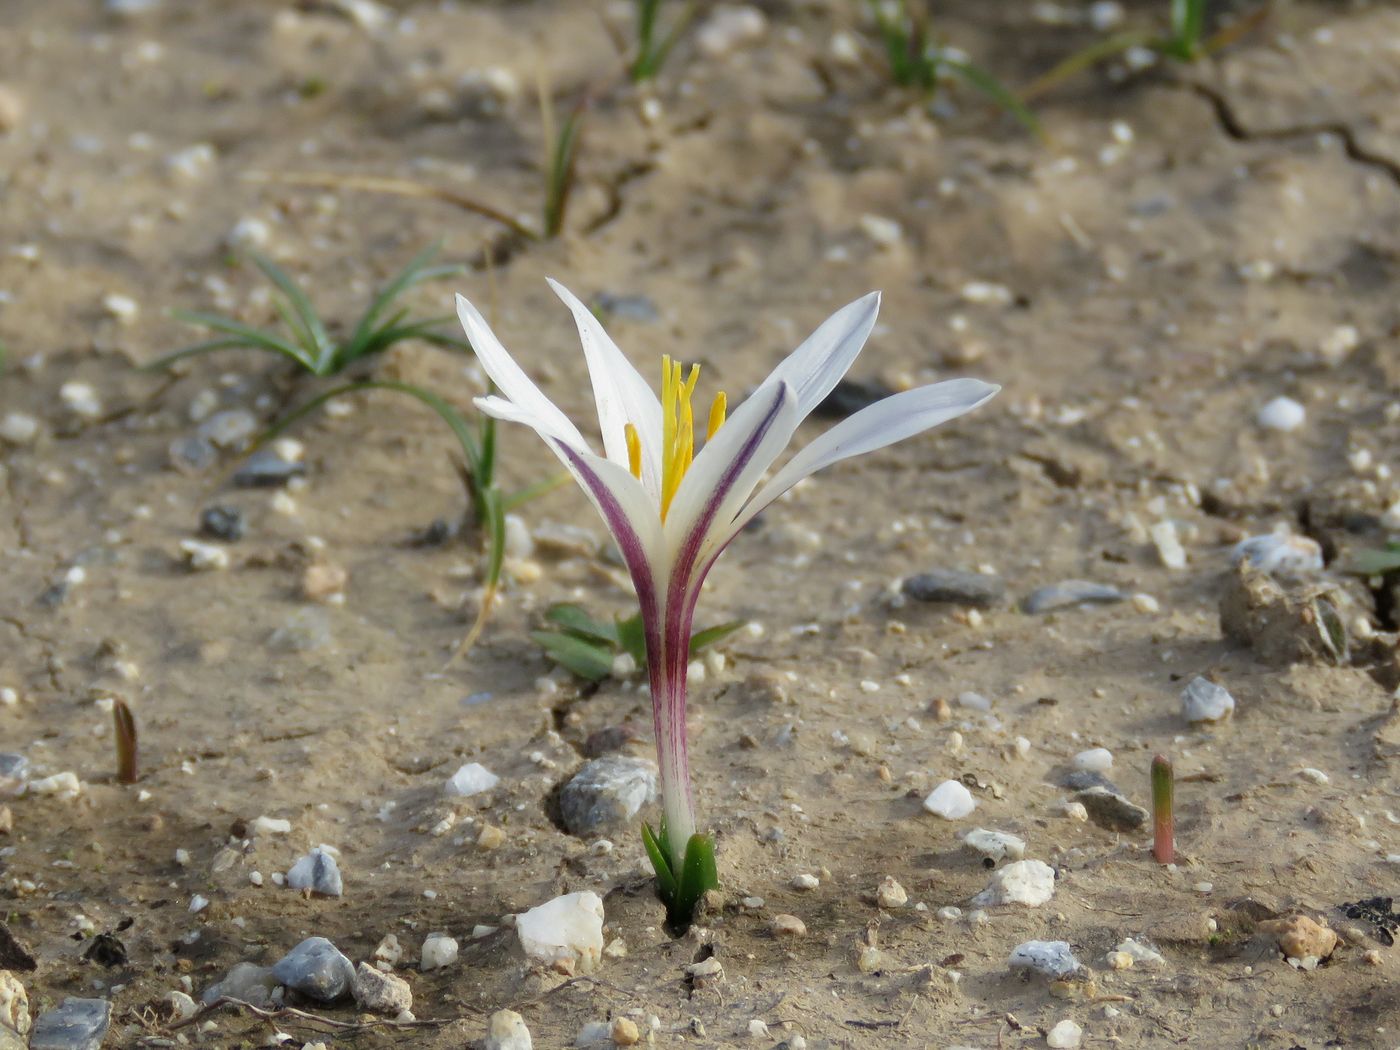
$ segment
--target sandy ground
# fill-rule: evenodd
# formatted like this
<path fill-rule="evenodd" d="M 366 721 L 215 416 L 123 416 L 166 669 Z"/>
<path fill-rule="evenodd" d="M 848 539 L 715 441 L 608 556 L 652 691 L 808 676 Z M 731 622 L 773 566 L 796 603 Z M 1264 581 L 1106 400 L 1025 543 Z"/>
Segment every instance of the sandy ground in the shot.
<path fill-rule="evenodd" d="M 111 999 L 109 1046 L 261 1046 L 274 1028 L 327 1045 L 458 1047 L 483 1039 L 491 1010 L 518 1009 L 541 1047 L 570 1046 L 585 1023 L 627 1016 L 660 1045 L 975 1048 L 1036 1045 L 1064 1018 L 1084 1026 L 1083 1046 L 1400 1047 L 1395 954 L 1335 907 L 1392 891 L 1400 842 L 1387 639 L 1393 604 L 1352 612 L 1353 660 L 1284 662 L 1223 639 L 1217 607 L 1234 542 L 1282 526 L 1320 541 L 1332 565 L 1394 533 L 1399 439 L 1400 14 L 1384 5 L 1298 3 L 1220 60 L 1121 83 L 1089 74 L 1043 102 L 1044 145 L 960 92 L 933 119 L 878 70 L 832 57 L 832 35 L 866 30 L 852 4 L 771 3 L 763 35 L 715 55 L 684 42 L 656 86 L 650 124 L 629 88 L 605 85 L 617 58 L 594 4 L 400 4 L 387 25 L 369 30 L 329 5 L 171 1 L 126 18 L 79 0 L 8 0 L 0 30 L 0 75 L 11 111 L 0 139 L 0 411 L 38 419 L 32 439 L 0 446 L 0 672 L 2 749 L 27 755 L 33 779 L 72 770 L 82 794 L 12 798 L 0 880 L 8 926 L 39 962 L 23 979 L 35 1011 L 71 995 Z M 882 321 L 853 376 L 896 386 L 966 373 L 1005 385 L 994 405 L 940 431 L 827 473 L 779 504 L 719 564 L 701 606 L 702 623 L 746 616 L 762 627 L 726 644 L 726 667 L 693 690 L 690 728 L 700 813 L 716 832 L 725 902 L 683 939 L 666 935 L 635 829 L 616 829 L 610 853 L 555 826 L 550 803 L 596 730 L 631 724 L 649 754 L 649 703 L 631 680 L 585 691 L 551 668 L 527 635 L 551 601 L 625 614 L 630 596 L 605 558 L 542 549 L 529 560 L 469 660 L 443 672 L 478 587 L 475 539 L 412 548 L 413 532 L 463 513 L 449 433 L 411 401 L 378 393 L 301 425 L 309 482 L 293 493 L 232 488 L 233 453 L 197 477 L 172 468 L 169 449 L 211 405 L 272 417 L 317 388 L 243 352 L 198 360 L 173 380 L 132 368 L 191 340 L 167 310 L 217 307 L 262 324 L 274 319 L 254 269 L 229 263 L 231 231 L 264 222 L 265 250 L 303 279 L 328 318 L 352 317 L 370 289 L 437 236 L 448 259 L 481 260 L 500 228 L 445 203 L 250 182 L 248 172 L 374 173 L 460 190 L 535 221 L 542 133 L 532 85 L 542 66 L 562 104 L 595 89 L 567 235 L 514 251 L 496 268 L 415 292 L 421 310 L 445 310 L 454 289 L 493 303 L 498 332 L 576 419 L 591 411 L 572 325 L 543 282 L 651 299 L 658 320 L 610 319 L 615 337 L 651 375 L 660 352 L 704 363 L 707 388 L 744 392 L 837 305 L 883 288 Z M 359 962 L 390 932 L 401 940 L 420 1027 L 346 1029 L 226 1011 L 173 1031 L 165 993 L 205 989 L 239 961 L 270 964 L 305 936 L 324 935 Z M 1112 781 L 1141 805 L 1154 752 L 1176 760 L 1180 864 L 1167 871 L 1146 853 L 1147 829 L 1120 834 L 1064 813 L 1071 756 L 1094 746 L 1113 752 Z M 531 973 L 510 929 L 472 939 L 473 928 L 583 888 L 604 896 L 611 953 L 587 982 Z M 939 29 L 1011 82 L 1024 82 L 1094 33 L 1045 25 L 1013 3 L 951 3 Z M 1015 833 L 1057 873 L 1050 903 L 972 912 L 991 874 L 958 840 L 975 826 Z M 996 572 L 1010 596 L 982 612 L 892 599 L 900 578 L 937 567 Z M 481 380 L 468 358 L 407 344 L 377 366 L 468 405 Z M 1300 911 L 1340 928 L 1344 944 L 1316 971 L 1289 966 L 1259 920 Z M 192 573 L 179 551 L 212 503 L 239 507 L 248 524 L 226 571 Z M 1056 985 L 1007 970 L 1010 950 L 1027 939 L 1066 940 L 1093 976 Z M 1088 579 L 1148 597 L 1034 616 L 1016 604 L 1038 585 Z M 344 896 L 308 899 L 270 880 L 319 842 L 339 848 Z M 1238 700 L 1234 719 L 1212 730 L 1187 726 L 1177 696 L 1194 675 L 1211 675 Z M 129 702 L 141 726 L 141 783 L 116 784 L 108 706 Z M 503 431 L 503 472 L 518 484 L 554 469 L 533 434 Z M 949 777 L 971 783 L 977 813 L 954 823 L 923 812 L 921 797 Z M 526 508 L 527 521 L 599 528 L 577 492 L 560 490 Z M 344 605 L 307 603 L 300 582 L 311 560 L 348 570 Z M 498 788 L 465 801 L 444 798 L 443 780 L 471 760 L 501 776 Z M 1306 407 L 1304 424 L 1285 434 L 1255 424 L 1260 406 L 1283 394 Z M 462 941 L 457 964 L 418 973 L 417 949 L 431 930 Z M 1115 971 L 1104 959 L 1127 936 L 1155 946 L 1165 963 Z M 1165 567 L 1148 531 L 1165 520 L 1185 546 L 1185 567 Z M 128 959 L 111 967 L 84 957 L 101 931 L 119 937 Z M 101 401 L 86 418 L 64 405 L 62 386 L 89 383 Z M 278 643 L 289 621 L 327 630 L 310 650 Z M 908 890 L 908 906 L 880 910 L 874 892 L 887 875 Z M 684 967 L 713 953 L 725 978 L 697 985 Z M 291 833 L 247 837 L 258 816 L 288 819 Z M 776 913 L 798 915 L 806 937 L 774 938 Z M 989 698 L 994 718 L 955 702 L 965 691 Z M 353 1006 L 311 1007 L 345 1023 L 362 1019 Z M 476 844 L 486 825 L 505 832 L 493 850 Z"/>

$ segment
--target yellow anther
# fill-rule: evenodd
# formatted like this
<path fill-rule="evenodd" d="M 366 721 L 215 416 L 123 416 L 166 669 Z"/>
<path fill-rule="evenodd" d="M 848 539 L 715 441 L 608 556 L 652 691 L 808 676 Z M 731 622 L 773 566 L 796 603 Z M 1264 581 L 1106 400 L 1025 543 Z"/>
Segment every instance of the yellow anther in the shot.
<path fill-rule="evenodd" d="M 639 434 L 634 424 L 629 422 L 625 426 L 625 435 L 628 453 L 630 471 L 635 478 L 641 480 L 642 460 L 642 448 Z"/>
<path fill-rule="evenodd" d="M 711 440 L 725 422 L 727 405 L 726 395 L 722 391 L 717 393 L 712 404 L 708 420 L 706 441 Z"/>
<path fill-rule="evenodd" d="M 681 363 L 667 356 L 663 358 L 661 402 L 662 425 L 660 513 L 663 521 L 686 473 L 693 461 L 695 447 L 693 397 L 700 371 L 700 365 L 692 365 L 687 376 Z M 629 423 L 627 439 L 633 474 L 640 477 L 640 441 L 634 442 L 634 432 Z M 724 397 L 721 393 L 710 415 L 710 436 L 722 424 L 724 416 Z"/>

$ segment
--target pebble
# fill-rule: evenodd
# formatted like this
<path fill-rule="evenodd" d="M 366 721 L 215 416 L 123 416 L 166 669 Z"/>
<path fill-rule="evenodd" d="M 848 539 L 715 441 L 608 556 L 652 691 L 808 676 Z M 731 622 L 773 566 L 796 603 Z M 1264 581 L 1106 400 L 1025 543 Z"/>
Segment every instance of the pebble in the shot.
<path fill-rule="evenodd" d="M 0 439 L 15 445 L 26 445 L 33 441 L 38 433 L 40 424 L 36 417 L 20 412 L 9 412 L 0 421 Z"/>
<path fill-rule="evenodd" d="M 29 1031 L 31 1023 L 27 993 L 23 984 L 14 974 L 7 970 L 0 970 L 0 1024 L 22 1035 Z"/>
<path fill-rule="evenodd" d="M 1029 907 L 1038 907 L 1053 898 L 1055 878 L 1053 869 L 1040 860 L 1022 860 L 1007 865 L 994 873 L 986 889 L 974 898 L 974 904 L 982 907 L 1010 904 L 1020 904 Z"/>
<path fill-rule="evenodd" d="M 1182 717 L 1190 724 L 1216 722 L 1227 718 L 1233 713 L 1236 703 L 1230 693 L 1221 686 L 1198 675 L 1186 687 L 1181 694 Z"/>
<path fill-rule="evenodd" d="M 1158 521 L 1149 528 L 1149 535 L 1164 567 L 1175 570 L 1185 569 L 1187 565 L 1187 557 L 1179 538 L 1174 523 L 1170 521 Z"/>
<path fill-rule="evenodd" d="M 1296 429 L 1305 422 L 1306 412 L 1302 404 L 1291 398 L 1282 395 L 1269 401 L 1257 412 L 1256 421 L 1259 426 L 1265 429 L 1287 432 Z"/>
<path fill-rule="evenodd" d="M 217 447 L 223 449 L 234 449 L 242 446 L 258 432 L 259 422 L 252 412 L 240 408 L 219 411 L 206 418 L 197 428 L 197 434 Z"/>
<path fill-rule="evenodd" d="M 31 1050 L 98 1050 L 107 1032 L 111 1017 L 111 1004 L 106 999 L 64 998 L 60 1006 L 40 1014 L 33 1026 L 29 1043 Z"/>
<path fill-rule="evenodd" d="M 638 1027 L 634 1021 L 626 1017 L 618 1017 L 613 1019 L 609 1032 L 611 1040 L 616 1046 L 630 1046 L 635 1045 L 640 1041 L 641 1037 Z"/>
<path fill-rule="evenodd" d="M 230 564 L 229 552 L 223 547 L 190 539 L 180 540 L 180 549 L 188 566 L 194 571 L 201 572 L 226 570 Z"/>
<path fill-rule="evenodd" d="M 273 966 L 272 975 L 281 984 L 319 1002 L 328 1003 L 341 999 L 351 992 L 356 980 L 355 967 L 327 938 L 313 936 L 302 941 Z"/>
<path fill-rule="evenodd" d="M 758 8 L 745 5 L 719 5 L 696 32 L 696 42 L 702 54 L 711 57 L 720 57 L 742 45 L 754 42 L 762 38 L 767 28 L 767 19 Z"/>
<path fill-rule="evenodd" d="M 903 908 L 908 902 L 908 894 L 904 887 L 895 879 L 891 876 L 886 876 L 882 881 L 876 891 L 877 904 L 882 908 L 888 910 Z"/>
<path fill-rule="evenodd" d="M 251 825 L 251 829 L 255 835 L 288 834 L 292 829 L 291 821 L 283 818 L 272 818 L 264 815 L 255 818 Z"/>
<path fill-rule="evenodd" d="M 653 300 L 642 294 L 624 294 L 601 291 L 594 298 L 595 308 L 610 316 L 640 323 L 657 323 L 660 319 L 660 314 Z"/>
<path fill-rule="evenodd" d="M 309 652 L 324 648 L 332 642 L 330 621 L 326 611 L 318 607 L 304 607 L 291 614 L 282 625 L 271 631 L 268 644 L 274 648 L 292 652 Z"/>
<path fill-rule="evenodd" d="M 946 820 L 954 820 L 961 819 L 971 814 L 976 809 L 976 803 L 968 790 L 960 781 L 948 780 L 940 784 L 925 798 L 923 805 L 926 810 Z"/>
<path fill-rule="evenodd" d="M 976 828 L 963 836 L 962 841 L 966 846 L 987 860 L 997 863 L 1008 857 L 1013 860 L 1020 860 L 1024 858 L 1026 843 L 1019 837 L 1008 833 L 980 828 Z"/>
<path fill-rule="evenodd" d="M 1000 604 L 1005 598 L 1006 585 L 1003 579 L 995 575 L 955 570 L 933 570 L 904 578 L 900 591 L 908 597 L 922 602 L 955 604 L 979 608 L 990 608 Z"/>
<path fill-rule="evenodd" d="M 492 1014 L 488 1022 L 488 1030 L 483 1050 L 533 1050 L 532 1037 L 521 1015 L 513 1010 L 501 1009 Z"/>
<path fill-rule="evenodd" d="M 1116 948 L 1117 953 L 1127 955 L 1135 964 L 1147 966 L 1165 966 L 1165 958 L 1154 949 L 1131 938 L 1126 938 Z"/>
<path fill-rule="evenodd" d="M 1022 602 L 1022 610 L 1029 614 L 1040 614 L 1063 608 L 1089 604 L 1103 604 L 1121 602 L 1125 597 L 1124 593 L 1115 587 L 1090 581 L 1078 580 L 1066 580 L 1039 588 L 1029 594 Z"/>
<path fill-rule="evenodd" d="M 13 131 L 23 119 L 24 111 L 24 105 L 21 96 L 12 88 L 6 85 L 0 85 L 0 135 Z"/>
<path fill-rule="evenodd" d="M 1237 566 L 1243 563 L 1259 571 L 1284 578 L 1304 576 L 1322 571 L 1324 567 L 1323 553 L 1320 544 L 1308 537 L 1284 533 L 1271 533 L 1247 538 L 1236 544 L 1231 553 L 1231 564 Z"/>
<path fill-rule="evenodd" d="M 29 781 L 25 787 L 29 793 L 41 795 L 52 795 L 62 801 L 72 801 L 82 793 L 82 784 L 76 774 L 70 771 L 64 771 L 44 778 Z"/>
<path fill-rule="evenodd" d="M 770 921 L 769 928 L 772 935 L 776 938 L 800 938 L 806 936 L 807 930 L 804 922 L 796 916 L 789 914 L 783 913 L 774 916 Z"/>
<path fill-rule="evenodd" d="M 420 969 L 426 971 L 446 967 L 456 962 L 459 951 L 458 941 L 444 933 L 431 933 L 425 938 L 420 955 Z"/>
<path fill-rule="evenodd" d="M 799 891 L 809 891 L 817 889 L 820 884 L 819 879 L 815 876 L 808 873 L 802 873 L 793 878 L 790 885 L 793 889 Z"/>
<path fill-rule="evenodd" d="M 111 317 L 123 324 L 131 324 L 139 314 L 139 305 L 135 300 L 128 296 L 118 293 L 109 293 L 102 298 L 102 306 Z"/>
<path fill-rule="evenodd" d="M 1008 967 L 1014 970 L 1031 970 L 1053 978 L 1065 976 L 1077 971 L 1081 965 L 1067 942 L 1032 940 L 1021 943 L 1013 949 L 1008 959 Z"/>
<path fill-rule="evenodd" d="M 1323 785 L 1330 783 L 1330 777 L 1324 772 L 1318 769 L 1311 767 L 1305 767 L 1299 771 L 1299 776 L 1316 784 Z"/>
<path fill-rule="evenodd" d="M 230 969 L 222 980 L 208 987 L 201 995 L 201 1002 L 207 1006 L 222 997 L 238 999 L 264 1008 L 272 1002 L 272 994 L 279 984 L 271 968 L 256 965 L 250 962 L 240 962 Z"/>
<path fill-rule="evenodd" d="M 880 215 L 867 213 L 861 215 L 858 221 L 861 231 L 877 246 L 887 249 L 895 247 L 902 241 L 903 233 L 901 225 L 896 220 Z"/>
<path fill-rule="evenodd" d="M 77 381 L 70 381 L 61 386 L 59 392 L 60 401 L 69 411 L 83 418 L 92 419 L 102 416 L 103 406 L 94 388 L 89 384 Z"/>
<path fill-rule="evenodd" d="M 182 991 L 174 990 L 166 993 L 163 1000 L 170 1008 L 176 1020 L 185 1020 L 191 1018 L 198 1010 L 198 1005 L 189 995 Z"/>
<path fill-rule="evenodd" d="M 303 597 L 310 601 L 330 602 L 342 596 L 348 581 L 348 573 L 343 567 L 331 563 L 315 562 L 305 567 L 302 575 L 301 588 Z"/>
<path fill-rule="evenodd" d="M 316 894 L 339 897 L 343 892 L 342 878 L 336 861 L 333 855 L 318 847 L 296 861 L 286 874 L 286 885 L 293 890 L 309 890 Z"/>
<path fill-rule="evenodd" d="M 575 1036 L 572 1046 L 577 1047 L 601 1047 L 612 1043 L 611 1028 L 609 1022 L 599 1021 L 585 1023 Z"/>
<path fill-rule="evenodd" d="M 361 962 L 356 970 L 353 985 L 354 999 L 361 1007 L 371 1012 L 391 1016 L 396 1016 L 411 1009 L 413 1000 L 411 988 L 406 981 L 392 974 L 383 972 L 367 963 Z"/>
<path fill-rule="evenodd" d="M 1113 756 L 1109 750 L 1100 747 L 1080 752 L 1073 757 L 1072 762 L 1075 769 L 1082 771 L 1101 773 L 1106 773 L 1112 768 Z"/>
<path fill-rule="evenodd" d="M 444 790 L 446 795 L 452 797 L 470 797 L 493 788 L 499 783 L 499 778 L 480 764 L 473 762 L 461 766 L 446 783 Z"/>
<path fill-rule="evenodd" d="M 27 757 L 18 753 L 0 752 L 0 793 L 13 794 L 23 786 L 30 772 L 31 765 Z"/>
<path fill-rule="evenodd" d="M 1125 952 L 1119 951 L 1112 951 L 1106 954 L 1105 959 L 1106 964 L 1112 969 L 1117 970 L 1123 970 L 1131 968 L 1134 964 L 1134 960 L 1133 956 Z"/>
<path fill-rule="evenodd" d="M 1073 1050 L 1080 1047 L 1083 1031 L 1082 1027 L 1072 1020 L 1066 1019 L 1057 1023 L 1049 1032 L 1046 1038 L 1048 1047 L 1052 1050 Z"/>
<path fill-rule="evenodd" d="M 217 451 L 209 441 L 196 435 L 186 435 L 174 439 L 168 447 L 168 454 L 171 465 L 180 473 L 188 475 L 196 475 L 204 473 L 212 467 L 218 458 Z"/>
<path fill-rule="evenodd" d="M 1093 786 L 1077 792 L 1074 799 L 1084 806 L 1088 816 L 1095 823 L 1108 830 L 1126 832 L 1134 830 L 1142 826 L 1148 818 L 1148 811 L 1130 801 L 1115 788 L 1102 786 Z"/>
<path fill-rule="evenodd" d="M 383 937 L 372 953 L 371 958 L 375 966 L 384 971 L 391 971 L 403 957 L 403 949 L 396 935 L 390 933 Z"/>
<path fill-rule="evenodd" d="M 533 963 L 574 973 L 590 971 L 599 961 L 604 943 L 602 931 L 604 916 L 603 901 L 592 890 L 561 895 L 516 917 L 516 931 L 527 958 Z"/>
<path fill-rule="evenodd" d="M 214 505 L 204 509 L 201 513 L 199 521 L 200 533 L 227 542 L 235 542 L 243 538 L 245 527 L 241 511 L 234 507 L 222 505 Z"/>
<path fill-rule="evenodd" d="M 246 459 L 233 476 L 234 485 L 246 488 L 275 488 L 284 486 L 294 478 L 305 476 L 307 470 L 306 465 L 298 460 L 287 458 L 274 447 L 260 448 Z"/>
<path fill-rule="evenodd" d="M 237 221 L 225 237 L 225 242 L 229 247 L 237 249 L 262 249 L 268 244 L 271 234 L 271 229 L 268 223 L 256 217 L 246 215 Z"/>
<path fill-rule="evenodd" d="M 621 755 L 609 755 L 586 762 L 564 787 L 559 795 L 560 815 L 569 833 L 584 837 L 629 825 L 644 806 L 656 801 L 658 776 L 656 764 L 645 759 Z"/>

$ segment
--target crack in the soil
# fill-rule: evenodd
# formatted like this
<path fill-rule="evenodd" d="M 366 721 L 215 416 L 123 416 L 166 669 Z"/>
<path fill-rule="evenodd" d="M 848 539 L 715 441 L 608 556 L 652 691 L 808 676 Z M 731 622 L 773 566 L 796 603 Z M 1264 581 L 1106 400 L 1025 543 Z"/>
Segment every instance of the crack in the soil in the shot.
<path fill-rule="evenodd" d="M 651 160 L 642 160 L 630 163 L 614 174 L 605 185 L 608 203 L 602 214 L 586 225 L 582 231 L 584 235 L 591 235 L 612 222 L 621 214 L 624 204 L 624 191 L 631 183 L 655 171 L 655 162 Z"/>
<path fill-rule="evenodd" d="M 1255 129 L 1245 125 L 1228 99 L 1213 87 L 1198 81 L 1187 81 L 1188 87 L 1209 103 L 1222 130 L 1232 139 L 1244 142 L 1275 141 L 1324 135 L 1331 135 L 1339 139 L 1347 156 L 1356 162 L 1383 172 L 1400 187 L 1400 161 L 1368 149 L 1360 143 L 1351 126 L 1339 120 L 1293 125 L 1276 128 Z"/>

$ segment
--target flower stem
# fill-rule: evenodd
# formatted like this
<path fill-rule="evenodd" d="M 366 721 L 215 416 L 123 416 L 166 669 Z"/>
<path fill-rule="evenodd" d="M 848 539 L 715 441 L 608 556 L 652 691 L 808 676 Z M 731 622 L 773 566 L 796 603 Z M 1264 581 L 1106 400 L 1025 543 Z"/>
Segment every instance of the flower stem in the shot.
<path fill-rule="evenodd" d="M 690 783 L 686 723 L 688 647 L 667 645 L 658 638 L 655 648 L 648 637 L 648 666 L 651 688 L 661 793 L 672 863 L 677 870 L 681 868 L 688 843 L 696 828 L 692 790 Z M 653 658 L 653 648 L 661 649 L 660 659 Z"/>
<path fill-rule="evenodd" d="M 1172 763 L 1164 756 L 1156 755 L 1151 763 L 1151 783 L 1154 836 L 1153 855 L 1158 862 L 1165 865 L 1174 863 L 1174 784 Z"/>

